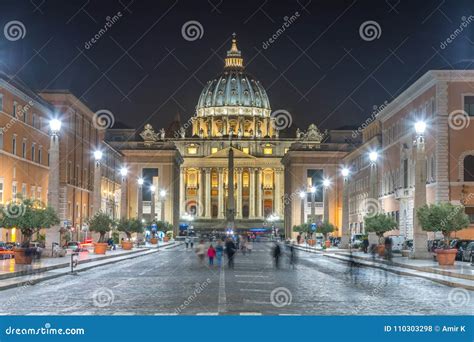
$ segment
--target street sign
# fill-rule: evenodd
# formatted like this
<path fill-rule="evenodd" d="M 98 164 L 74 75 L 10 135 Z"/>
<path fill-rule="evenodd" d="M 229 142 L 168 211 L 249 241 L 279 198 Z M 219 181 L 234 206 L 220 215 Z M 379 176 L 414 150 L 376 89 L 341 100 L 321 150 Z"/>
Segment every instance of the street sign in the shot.
<path fill-rule="evenodd" d="M 312 223 L 311 226 L 312 233 L 313 232 L 317 231 L 316 230 L 316 223 Z"/>

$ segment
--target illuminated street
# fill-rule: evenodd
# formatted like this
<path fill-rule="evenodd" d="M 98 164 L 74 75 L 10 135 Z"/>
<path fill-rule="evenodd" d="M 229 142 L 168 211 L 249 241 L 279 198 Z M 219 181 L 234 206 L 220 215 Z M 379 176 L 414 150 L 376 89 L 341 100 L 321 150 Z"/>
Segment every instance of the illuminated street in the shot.
<path fill-rule="evenodd" d="M 156 253 L 79 273 L 43 282 L 36 285 L 2 291 L 0 305 L 2 314 L 31 315 L 218 315 L 402 315 L 472 314 L 474 296 L 472 292 L 452 288 L 419 278 L 400 276 L 374 268 L 355 268 L 351 271 L 348 264 L 319 255 L 299 251 L 297 268 L 292 270 L 284 257 L 279 271 L 273 268 L 270 243 L 256 243 L 252 255 L 237 253 L 235 270 L 226 269 L 222 272 L 199 265 L 195 253 L 182 245 L 165 249 Z M 468 305 L 456 306 L 450 298 L 454 296 L 452 291 L 459 291 L 471 297 Z"/>

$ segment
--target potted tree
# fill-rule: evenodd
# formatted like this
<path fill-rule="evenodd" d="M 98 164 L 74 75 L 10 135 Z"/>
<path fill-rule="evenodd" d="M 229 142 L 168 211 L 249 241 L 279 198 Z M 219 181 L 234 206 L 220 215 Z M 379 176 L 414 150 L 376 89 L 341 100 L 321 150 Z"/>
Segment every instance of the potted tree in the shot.
<path fill-rule="evenodd" d="M 385 232 L 395 229 L 397 226 L 397 222 L 391 217 L 383 213 L 378 213 L 374 215 L 368 215 L 364 217 L 364 223 L 366 232 L 370 233 L 371 232 L 375 233 L 379 239 L 379 244 L 377 247 L 377 251 L 380 256 L 384 256 L 385 252 L 385 246 L 381 243 L 381 239 L 382 239 Z"/>
<path fill-rule="evenodd" d="M 114 221 L 106 214 L 100 211 L 88 220 L 89 231 L 99 233 L 99 239 L 94 245 L 94 254 L 105 254 L 107 249 L 108 244 L 105 241 L 105 234 L 109 232 L 112 228 Z"/>
<path fill-rule="evenodd" d="M 133 246 L 133 244 L 131 241 L 132 233 L 142 233 L 144 229 L 143 225 L 140 219 L 137 218 L 127 219 L 124 218 L 119 221 L 117 226 L 117 230 L 125 233 L 127 237 L 127 241 L 122 241 L 122 248 L 125 250 L 131 250 Z"/>
<path fill-rule="evenodd" d="M 318 232 L 323 234 L 324 236 L 324 238 L 325 244 L 323 244 L 323 248 L 327 248 L 330 246 L 330 242 L 327 238 L 327 235 L 335 231 L 335 226 L 327 221 L 323 221 L 321 225 L 318 226 L 317 230 Z"/>
<path fill-rule="evenodd" d="M 445 243 L 444 244 L 444 248 L 440 248 L 435 250 L 436 255 L 439 265 L 454 265 L 457 249 L 450 248 L 450 233 L 469 227 L 469 219 L 465 212 L 464 205 L 454 205 L 448 202 L 443 203 L 437 204 L 425 205 L 417 210 L 417 217 L 423 230 L 426 231 L 435 232 L 440 231 L 443 235 Z"/>
<path fill-rule="evenodd" d="M 173 239 L 174 234 L 173 233 L 173 225 L 167 222 L 167 230 L 164 237 L 164 242 L 167 242 Z"/>
<path fill-rule="evenodd" d="M 293 231 L 297 232 L 301 234 L 309 235 L 311 238 L 307 240 L 307 242 L 310 246 L 314 246 L 316 242 L 313 238 L 312 240 L 312 235 L 313 233 L 311 227 L 311 223 L 303 223 L 301 224 L 293 227 Z"/>
<path fill-rule="evenodd" d="M 22 240 L 20 247 L 14 248 L 14 256 L 16 264 L 31 264 L 34 251 L 34 249 L 30 248 L 30 242 L 33 235 L 44 228 L 49 228 L 52 226 L 61 223 L 56 213 L 52 207 L 46 206 L 42 202 L 25 199 L 25 200 L 9 203 L 0 212 L 0 227 L 9 228 L 9 229 L 16 228 L 20 230 L 22 234 Z"/>

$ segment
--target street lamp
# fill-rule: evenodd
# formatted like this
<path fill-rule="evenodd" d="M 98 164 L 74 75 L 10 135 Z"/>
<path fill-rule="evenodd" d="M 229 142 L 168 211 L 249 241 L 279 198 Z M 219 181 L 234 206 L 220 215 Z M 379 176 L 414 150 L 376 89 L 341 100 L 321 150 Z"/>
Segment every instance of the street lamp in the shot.
<path fill-rule="evenodd" d="M 161 201 L 161 221 L 164 221 L 165 219 L 165 214 L 164 216 L 165 208 L 165 201 L 166 195 L 167 193 L 165 189 L 161 189 L 159 193 Z"/>
<path fill-rule="evenodd" d="M 314 224 L 315 220 L 315 200 L 316 188 L 317 187 L 313 186 L 310 188 L 311 198 L 311 220 Z"/>
<path fill-rule="evenodd" d="M 137 181 L 138 185 L 138 217 L 141 218 L 142 218 L 143 212 L 143 188 L 144 180 L 141 176 Z"/>
<path fill-rule="evenodd" d="M 323 219 L 324 217 L 324 221 L 329 222 L 329 203 L 328 190 L 331 184 L 331 183 L 330 179 L 326 178 L 324 178 L 322 184 L 323 182 L 323 190 L 324 210 L 324 214 Z"/>
<path fill-rule="evenodd" d="M 347 167 L 343 167 L 341 170 L 341 175 L 345 178 L 347 178 L 349 176 L 350 172 L 348 168 Z"/>
<path fill-rule="evenodd" d="M 418 135 L 421 136 L 423 135 L 426 129 L 426 122 L 420 120 L 415 123 L 415 130 Z"/>
<path fill-rule="evenodd" d="M 372 152 L 369 152 L 369 159 L 372 164 L 375 164 L 377 160 L 379 155 L 378 156 L 378 152 L 374 151 L 370 151 Z"/>
<path fill-rule="evenodd" d="M 155 185 L 151 184 L 149 188 L 151 195 L 151 221 L 155 220 L 155 193 L 156 189 Z"/>
<path fill-rule="evenodd" d="M 343 178 L 343 209 L 341 233 L 341 242 L 340 244 L 342 248 L 346 248 L 349 244 L 350 237 L 349 224 L 349 201 L 348 180 L 350 173 L 350 169 L 345 166 L 343 166 L 340 171 Z"/>
<path fill-rule="evenodd" d="M 61 128 L 62 122 L 58 119 L 51 119 L 49 123 L 50 128 L 51 132 L 53 135 L 57 135 L 59 132 Z"/>
<path fill-rule="evenodd" d="M 331 183 L 330 179 L 325 178 L 324 180 L 323 178 L 323 186 L 324 188 L 328 188 L 331 184 Z"/>
<path fill-rule="evenodd" d="M 102 205 L 101 194 L 101 175 L 102 177 L 101 168 L 101 164 L 100 162 L 103 156 L 103 152 L 99 149 L 98 149 L 93 152 L 93 153 L 95 161 L 94 178 L 94 194 L 93 199 L 94 213 L 96 213 L 100 210 Z"/>
<path fill-rule="evenodd" d="M 144 179 L 140 177 L 137 181 L 139 186 L 141 186 L 139 187 L 143 186 L 144 182 Z"/>
<path fill-rule="evenodd" d="M 121 176 L 125 178 L 126 177 L 128 173 L 128 169 L 126 167 L 122 167 L 120 170 L 120 172 Z"/>
<path fill-rule="evenodd" d="M 96 162 L 100 162 L 100 160 L 101 160 L 103 156 L 103 152 L 101 150 L 98 150 L 94 151 L 94 158 Z"/>

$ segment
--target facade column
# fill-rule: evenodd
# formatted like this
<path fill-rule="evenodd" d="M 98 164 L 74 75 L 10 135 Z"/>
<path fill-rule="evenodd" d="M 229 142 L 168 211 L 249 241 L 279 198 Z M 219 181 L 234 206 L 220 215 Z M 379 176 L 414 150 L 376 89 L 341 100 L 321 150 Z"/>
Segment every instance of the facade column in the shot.
<path fill-rule="evenodd" d="M 220 219 L 224 219 L 224 194 L 225 190 L 224 183 L 224 172 L 223 168 L 219 168 L 218 171 L 218 218 Z"/>
<path fill-rule="evenodd" d="M 198 172 L 198 200 L 197 217 L 203 217 L 204 215 L 204 206 L 205 208 L 204 201 L 204 174 L 204 170 L 200 167 L 197 172 Z"/>
<path fill-rule="evenodd" d="M 128 179 L 126 176 L 122 176 L 121 182 L 121 186 L 120 213 L 120 218 L 127 218 L 128 216 L 128 191 L 127 193 L 128 187 Z"/>
<path fill-rule="evenodd" d="M 205 218 L 211 219 L 211 194 L 212 196 L 211 189 L 211 173 L 212 169 L 208 168 L 204 168 L 205 176 Z"/>
<path fill-rule="evenodd" d="M 324 209 L 323 220 L 327 222 L 329 222 L 329 195 L 328 197 L 329 190 L 328 186 L 324 186 L 323 189 L 323 201 Z"/>
<path fill-rule="evenodd" d="M 243 201 L 242 199 L 243 193 L 242 189 L 243 185 L 243 169 L 238 167 L 237 172 L 237 200 L 236 217 L 241 220 L 243 216 L 243 211 L 242 213 L 243 207 Z"/>
<path fill-rule="evenodd" d="M 282 200 L 281 191 L 282 188 L 281 183 L 281 169 L 277 168 L 274 171 L 274 206 L 273 204 L 274 210 L 273 208 L 274 213 L 280 217 L 282 216 L 281 205 Z"/>
<path fill-rule="evenodd" d="M 343 205 L 342 216 L 341 239 L 341 248 L 348 248 L 350 240 L 351 234 L 349 227 L 349 190 L 348 188 L 349 184 L 348 177 L 344 177 L 343 184 Z"/>
<path fill-rule="evenodd" d="M 377 211 L 378 213 L 380 208 L 378 204 L 378 186 L 377 188 L 378 183 L 377 178 L 378 180 L 378 168 L 377 161 L 371 161 L 370 167 L 369 184 L 369 200 L 373 203 L 377 202 Z M 369 245 L 376 244 L 376 245 L 380 243 L 379 238 L 374 232 L 369 232 L 368 237 Z M 366 201 L 365 207 L 366 206 L 365 210 L 367 211 L 369 205 Z M 365 232 L 360 231 L 364 234 Z M 364 228 L 365 231 L 365 225 Z M 352 236 L 352 231 L 351 234 Z"/>
<path fill-rule="evenodd" d="M 101 164 L 100 160 L 96 160 L 95 162 L 94 175 L 94 180 L 93 201 L 93 213 L 94 215 L 101 210 Z"/>
<path fill-rule="evenodd" d="M 414 148 L 415 160 L 415 186 L 414 197 L 413 220 L 413 250 L 410 257 L 417 259 L 432 259 L 431 253 L 428 252 L 427 247 L 427 233 L 422 230 L 421 226 L 416 214 L 418 208 L 419 208 L 426 204 L 426 157 L 424 136 L 420 133 L 416 139 Z"/>
<path fill-rule="evenodd" d="M 182 216 L 184 214 L 186 206 L 185 186 L 186 174 L 186 169 L 182 167 L 181 169 L 180 167 L 180 187 L 179 200 L 180 212 L 180 216 Z"/>
<path fill-rule="evenodd" d="M 257 209 L 256 217 L 261 218 L 263 217 L 262 206 L 263 197 L 262 194 L 262 169 L 260 168 L 258 169 L 257 170 Z"/>
<path fill-rule="evenodd" d="M 60 213 L 59 202 L 59 190 L 60 186 L 59 175 L 60 171 L 59 152 L 59 138 L 58 134 L 53 132 L 51 135 L 49 154 L 50 152 L 50 162 L 48 184 L 48 205 L 52 207 L 56 212 L 60 219 L 65 219 L 65 217 L 61 217 Z M 47 245 L 46 248 L 52 247 L 52 243 L 56 243 L 61 244 L 60 239 L 60 226 L 54 226 L 46 230 L 46 241 Z"/>
<path fill-rule="evenodd" d="M 137 210 L 137 216 L 141 221 L 143 217 L 143 184 L 138 183 L 138 191 Z"/>
<path fill-rule="evenodd" d="M 255 169 L 253 168 L 249 168 L 249 218 L 254 220 L 255 216 Z"/>

